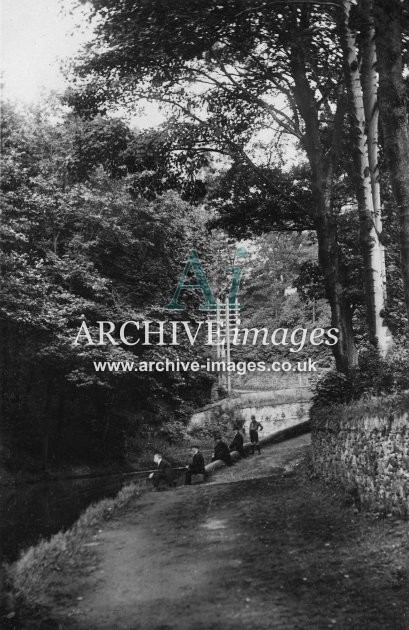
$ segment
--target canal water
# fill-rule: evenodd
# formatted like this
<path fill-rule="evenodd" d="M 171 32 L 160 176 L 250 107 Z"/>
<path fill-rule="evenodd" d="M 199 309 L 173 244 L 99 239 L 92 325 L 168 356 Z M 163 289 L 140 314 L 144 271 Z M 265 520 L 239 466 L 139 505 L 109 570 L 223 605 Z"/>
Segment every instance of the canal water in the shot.
<path fill-rule="evenodd" d="M 137 477 L 116 474 L 112 475 L 71 480 L 64 480 L 41 482 L 26 484 L 11 488 L 5 487 L 0 487 L 0 538 L 3 560 L 10 562 L 15 560 L 23 550 L 38 542 L 40 538 L 46 538 L 61 530 L 69 528 L 89 505 L 102 499 L 115 496 L 124 485 Z"/>
<path fill-rule="evenodd" d="M 10 562 L 16 560 L 20 553 L 43 538 L 47 538 L 61 530 L 69 528 L 89 505 L 102 499 L 115 496 L 123 486 L 131 481 L 141 478 L 140 474 L 132 475 L 116 474 L 25 484 L 15 487 L 0 487 L 0 549 L 3 555 L 3 560 Z M 288 427 L 308 419 L 308 413 L 310 405 L 309 401 L 270 406 L 266 405 L 261 407 L 249 406 L 241 409 L 242 416 L 245 421 L 246 441 L 248 440 L 248 424 L 253 413 L 265 428 L 259 437 L 264 437 L 274 432 Z"/>

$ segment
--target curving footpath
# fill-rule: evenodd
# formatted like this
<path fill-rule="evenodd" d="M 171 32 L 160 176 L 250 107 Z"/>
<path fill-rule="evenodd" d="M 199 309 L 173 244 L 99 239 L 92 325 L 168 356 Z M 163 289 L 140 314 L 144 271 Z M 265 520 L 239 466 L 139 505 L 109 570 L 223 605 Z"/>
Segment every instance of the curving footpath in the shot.
<path fill-rule="evenodd" d="M 259 439 L 259 443 L 260 447 L 264 447 L 264 446 L 290 439 L 309 432 L 310 430 L 310 420 L 305 421 L 275 432 Z M 218 470 L 227 466 L 223 460 L 217 460 L 206 465 L 205 468 L 207 475 L 209 475 Z M 232 450 L 231 455 L 232 462 L 235 463 L 242 459 L 240 453 Z M 244 443 L 244 450 L 247 455 L 251 454 L 252 447 L 251 442 Z"/>
<path fill-rule="evenodd" d="M 127 507 L 124 512 L 107 523 L 84 548 L 82 568 L 73 567 L 72 574 L 63 576 L 50 595 L 59 628 L 85 630 L 290 630 L 337 628 L 345 630 L 403 630 L 409 628 L 409 586 L 407 572 L 409 556 L 409 537 L 407 524 L 389 519 L 383 520 L 359 513 L 345 504 L 344 495 L 325 489 L 316 481 L 309 479 L 305 465 L 296 466 L 309 447 L 309 435 L 301 436 L 263 448 L 262 454 L 248 457 L 233 467 L 220 470 L 210 483 L 161 493 L 147 493 Z"/>

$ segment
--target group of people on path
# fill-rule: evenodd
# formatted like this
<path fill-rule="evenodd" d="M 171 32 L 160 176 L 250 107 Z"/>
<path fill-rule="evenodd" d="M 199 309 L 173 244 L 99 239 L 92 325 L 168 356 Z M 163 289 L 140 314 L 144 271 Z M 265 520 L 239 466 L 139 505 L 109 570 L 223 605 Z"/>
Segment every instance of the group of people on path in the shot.
<path fill-rule="evenodd" d="M 236 451 L 243 457 L 246 457 L 243 433 L 237 425 L 235 434 L 232 441 L 229 446 L 223 439 L 219 433 L 214 436 L 214 450 L 211 462 L 221 460 L 228 466 L 232 466 L 231 452 Z M 154 461 L 159 469 L 150 475 L 155 489 L 160 489 L 160 487 L 175 487 L 176 472 L 168 461 L 165 460 L 161 454 L 157 453 L 154 456 Z M 204 481 L 206 475 L 204 458 L 198 446 L 194 445 L 191 449 L 192 461 L 186 468 L 185 479 L 185 485 L 191 485 L 193 479 L 197 480 Z M 249 434 L 253 455 L 257 449 L 258 454 L 261 454 L 258 432 L 263 430 L 262 426 L 256 419 L 252 414 L 249 429 Z"/>

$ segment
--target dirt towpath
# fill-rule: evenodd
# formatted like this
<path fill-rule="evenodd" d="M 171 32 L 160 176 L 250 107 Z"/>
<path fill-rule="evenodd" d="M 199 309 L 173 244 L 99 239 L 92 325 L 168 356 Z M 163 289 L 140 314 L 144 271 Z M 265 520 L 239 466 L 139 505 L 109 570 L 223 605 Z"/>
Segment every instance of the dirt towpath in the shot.
<path fill-rule="evenodd" d="M 353 506 L 342 505 L 343 495 L 325 490 L 317 482 L 309 480 L 302 466 L 294 469 L 295 464 L 308 447 L 307 435 L 265 449 L 261 456 L 255 455 L 216 475 L 210 484 L 160 493 L 148 493 L 130 505 L 122 515 L 112 520 L 95 538 L 94 565 L 71 600 L 61 604 L 59 612 L 60 627 L 82 630 L 182 630 L 301 629 L 340 628 L 346 630 L 373 628 L 400 630 L 409 629 L 409 595 L 408 574 L 409 540 L 407 524 L 357 513 Z"/>

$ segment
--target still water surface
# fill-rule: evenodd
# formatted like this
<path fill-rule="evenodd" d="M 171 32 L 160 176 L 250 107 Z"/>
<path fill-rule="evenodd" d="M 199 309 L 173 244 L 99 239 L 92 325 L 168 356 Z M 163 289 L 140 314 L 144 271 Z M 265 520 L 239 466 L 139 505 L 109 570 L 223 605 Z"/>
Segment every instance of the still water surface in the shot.
<path fill-rule="evenodd" d="M 14 561 L 23 550 L 36 543 L 42 538 L 47 538 L 61 530 L 69 528 L 89 505 L 102 499 L 115 496 L 124 485 L 137 479 L 141 479 L 141 475 L 126 475 L 116 474 L 97 477 L 41 482 L 21 485 L 14 488 L 0 487 L 0 548 L 3 554 L 3 559 L 9 562 Z M 262 422 L 264 430 L 259 437 L 264 437 L 276 431 L 308 419 L 309 403 L 295 403 L 271 407 L 267 406 L 255 408 L 249 407 L 241 411 L 245 420 L 246 434 L 245 440 L 248 440 L 248 424 L 253 413 Z"/>
<path fill-rule="evenodd" d="M 123 485 L 136 478 L 132 476 L 117 475 L 69 480 L 49 481 L 22 485 L 15 488 L 8 488 L 4 487 L 0 489 L 0 536 L 3 560 L 12 561 L 16 559 L 21 551 L 34 544 L 41 538 L 46 538 L 61 530 L 66 529 L 72 525 L 89 505 L 104 498 L 115 496 Z"/>

